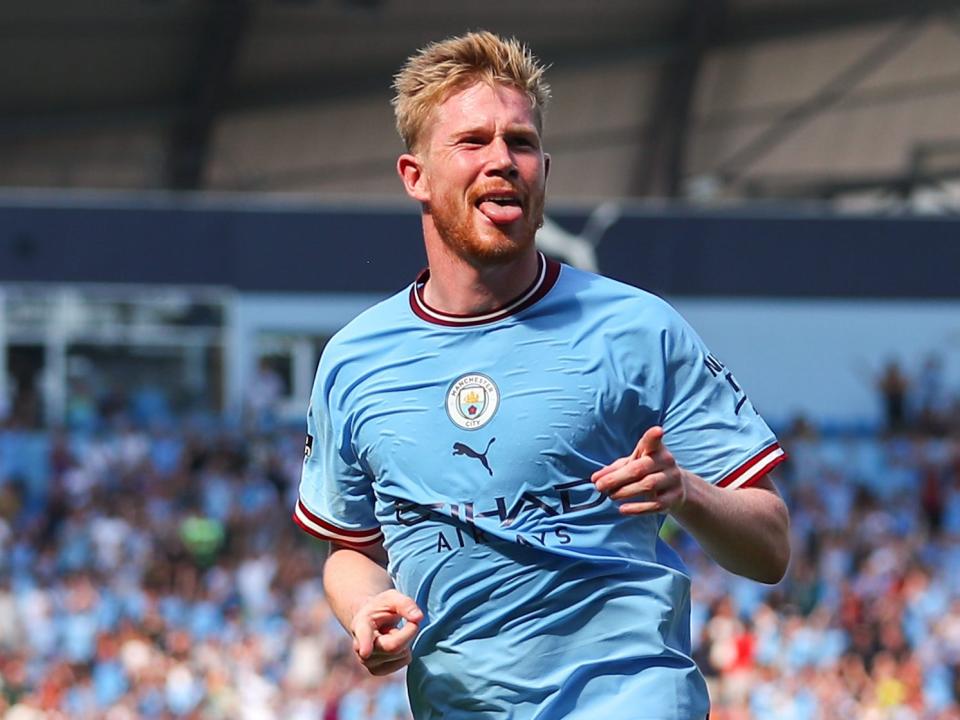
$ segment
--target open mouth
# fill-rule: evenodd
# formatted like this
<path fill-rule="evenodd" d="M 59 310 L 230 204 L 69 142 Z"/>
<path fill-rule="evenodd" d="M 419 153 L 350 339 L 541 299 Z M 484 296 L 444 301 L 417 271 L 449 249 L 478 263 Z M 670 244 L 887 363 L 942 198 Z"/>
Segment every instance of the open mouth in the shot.
<path fill-rule="evenodd" d="M 480 195 L 475 204 L 482 214 L 495 224 L 503 224 L 513 222 L 521 218 L 523 214 L 523 205 L 518 195 L 513 192 L 493 192 Z"/>

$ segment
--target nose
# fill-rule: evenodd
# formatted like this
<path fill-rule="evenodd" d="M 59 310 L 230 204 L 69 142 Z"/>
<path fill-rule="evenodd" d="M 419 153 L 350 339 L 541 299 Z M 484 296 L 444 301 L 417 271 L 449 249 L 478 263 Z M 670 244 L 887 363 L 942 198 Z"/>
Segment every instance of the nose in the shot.
<path fill-rule="evenodd" d="M 503 175 L 511 177 L 517 175 L 518 171 L 511 148 L 502 136 L 496 136 L 488 146 L 488 153 L 487 166 L 489 174 Z"/>

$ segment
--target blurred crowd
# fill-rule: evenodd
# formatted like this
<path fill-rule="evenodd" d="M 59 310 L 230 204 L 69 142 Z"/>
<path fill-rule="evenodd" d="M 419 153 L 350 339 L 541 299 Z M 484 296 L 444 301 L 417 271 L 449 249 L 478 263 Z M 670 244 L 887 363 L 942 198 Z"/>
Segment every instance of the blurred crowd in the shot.
<path fill-rule="evenodd" d="M 693 620 L 695 656 L 710 685 L 713 705 L 711 720 L 781 719 L 786 720 L 960 720 L 960 435 L 939 437 L 915 434 L 851 437 L 818 437 L 807 428 L 784 439 L 792 460 L 783 466 L 777 482 L 792 509 L 793 556 L 787 578 L 776 587 L 763 586 L 728 575 L 709 562 L 686 536 L 677 535 L 694 577 Z"/>
<path fill-rule="evenodd" d="M 0 716 L 6 720 L 50 718 L 126 720 L 136 718 L 192 718 L 242 720 L 391 720 L 409 717 L 402 678 L 373 679 L 354 662 L 346 636 L 326 606 L 318 578 L 322 560 L 321 545 L 294 527 L 290 517 L 302 455 L 301 430 L 263 435 L 240 433 L 145 433 L 129 428 L 90 436 L 77 434 L 48 436 L 43 464 L 49 481 L 38 485 L 15 475 L 0 482 Z M 0 448 L 8 452 L 29 439 L 8 435 Z"/>
<path fill-rule="evenodd" d="M 302 429 L 232 430 L 209 428 L 145 431 L 119 422 L 87 432 L 28 432 L 12 428 L 0 431 L 0 718 L 7 720 L 71 719 L 405 720 L 409 717 L 402 675 L 372 678 L 353 660 L 349 641 L 325 603 L 319 581 L 322 547 L 290 522 L 302 457 Z M 736 578 L 713 566 L 682 531 L 669 523 L 665 531 L 687 559 L 694 577 L 693 624 L 695 655 L 711 686 L 712 720 L 770 719 L 960 720 L 960 430 L 946 418 L 914 425 L 897 416 L 886 432 L 819 435 L 811 424 L 799 422 L 781 438 L 791 457 L 777 480 L 792 510 L 794 556 L 787 580 L 772 588 Z"/>

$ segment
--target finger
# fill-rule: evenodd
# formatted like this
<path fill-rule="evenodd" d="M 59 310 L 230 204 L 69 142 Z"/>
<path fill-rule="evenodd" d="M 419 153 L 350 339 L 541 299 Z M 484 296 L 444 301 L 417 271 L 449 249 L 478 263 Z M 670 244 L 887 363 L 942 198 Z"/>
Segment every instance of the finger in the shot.
<path fill-rule="evenodd" d="M 376 644 L 373 653 L 367 658 L 359 658 L 363 665 L 368 668 L 374 668 L 407 657 L 412 657 L 412 652 L 410 648 L 406 648 L 394 653 L 387 653 L 377 649 Z"/>
<path fill-rule="evenodd" d="M 640 515 L 654 513 L 668 513 L 673 511 L 675 507 L 682 506 L 683 500 L 683 493 L 677 490 L 672 490 L 667 492 L 655 494 L 652 499 L 646 501 L 625 503 L 621 504 L 618 509 L 622 514 L 631 515 Z"/>
<path fill-rule="evenodd" d="M 396 591 L 391 590 L 383 593 L 375 599 L 375 603 L 366 611 L 375 629 L 383 631 L 395 625 L 402 619 L 418 623 L 423 620 L 423 613 L 412 599 Z"/>
<path fill-rule="evenodd" d="M 393 591 L 391 599 L 393 600 L 393 606 L 396 612 L 406 620 L 413 623 L 418 623 L 422 621 L 423 617 L 423 612 L 413 599 L 397 591 Z"/>
<path fill-rule="evenodd" d="M 662 441 L 664 432 L 662 426 L 654 426 L 647 429 L 634 450 L 633 457 L 637 458 L 656 453 L 662 446 Z"/>
<path fill-rule="evenodd" d="M 401 627 L 392 629 L 376 638 L 374 646 L 384 652 L 393 654 L 406 648 L 415 636 L 419 630 L 419 626 L 415 623 L 408 621 Z"/>
<path fill-rule="evenodd" d="M 638 481 L 625 484 L 607 493 L 612 500 L 626 500 L 631 498 L 646 499 L 658 499 L 658 486 L 666 479 L 664 474 L 660 473 L 648 475 Z"/>
<path fill-rule="evenodd" d="M 365 666 L 372 675 L 381 676 L 390 674 L 399 670 L 408 665 L 412 659 L 412 655 L 408 653 L 398 658 L 391 659 L 391 660 L 371 665 L 366 663 Z"/>
<path fill-rule="evenodd" d="M 420 622 L 423 618 L 423 613 L 414 600 L 396 590 L 388 590 L 378 595 L 371 615 L 382 624 L 393 624 L 401 618 L 415 622 Z"/>
<path fill-rule="evenodd" d="M 624 485 L 639 482 L 652 473 L 657 472 L 657 466 L 655 460 L 648 457 L 632 460 L 595 481 L 597 489 L 605 493 L 612 493 Z"/>
<path fill-rule="evenodd" d="M 641 515 L 657 513 L 663 511 L 663 503 L 658 500 L 656 501 L 625 503 L 620 505 L 618 509 L 621 514 L 628 515 Z"/>
<path fill-rule="evenodd" d="M 632 460 L 631 456 L 628 456 L 620 458 L 598 470 L 592 474 L 591 479 L 592 482 L 596 482 L 611 472 L 620 468 Z"/>
<path fill-rule="evenodd" d="M 412 649 L 409 647 L 403 647 L 393 652 L 388 652 L 380 648 L 379 643 L 375 641 L 374 646 L 374 650 L 368 658 L 360 658 L 365 666 L 374 667 L 412 654 Z"/>
<path fill-rule="evenodd" d="M 353 628 L 354 644 L 355 650 L 360 658 L 364 659 L 370 657 L 373 650 L 375 636 L 374 634 L 375 630 L 372 624 L 364 623 L 355 623 Z"/>

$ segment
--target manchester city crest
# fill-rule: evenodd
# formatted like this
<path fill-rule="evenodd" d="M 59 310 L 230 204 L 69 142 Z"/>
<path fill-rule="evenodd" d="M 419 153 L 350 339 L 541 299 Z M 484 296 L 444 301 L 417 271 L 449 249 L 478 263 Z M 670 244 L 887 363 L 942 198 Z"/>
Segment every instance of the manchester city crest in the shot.
<path fill-rule="evenodd" d="M 490 421 L 498 409 L 500 396 L 497 386 L 488 376 L 478 373 L 470 373 L 461 376 L 448 387 L 446 402 L 446 410 L 452 422 L 462 429 L 469 430 L 479 429 Z"/>

